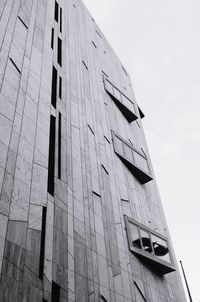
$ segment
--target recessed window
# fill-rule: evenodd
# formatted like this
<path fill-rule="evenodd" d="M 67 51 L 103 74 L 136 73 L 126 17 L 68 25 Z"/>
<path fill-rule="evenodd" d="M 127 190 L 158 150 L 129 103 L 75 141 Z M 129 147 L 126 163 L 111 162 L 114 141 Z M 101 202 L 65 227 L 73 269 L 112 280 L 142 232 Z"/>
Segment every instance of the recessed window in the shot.
<path fill-rule="evenodd" d="M 51 47 L 53 50 L 54 44 L 54 28 L 52 28 L 51 42 Z"/>
<path fill-rule="evenodd" d="M 143 260 L 155 269 L 164 274 L 171 272 L 176 270 L 174 264 L 172 260 L 172 256 L 167 238 L 161 235 L 156 232 L 132 219 L 125 215 L 125 221 L 129 246 L 130 251 L 137 255 L 137 256 Z"/>
<path fill-rule="evenodd" d="M 52 281 L 52 300 L 50 301 L 55 302 L 59 302 L 60 300 L 60 288 L 61 290 L 60 284 L 59 286 L 56 282 Z"/>
<path fill-rule="evenodd" d="M 58 36 L 58 45 L 57 60 L 59 65 L 62 66 L 62 41 Z"/>
<path fill-rule="evenodd" d="M 138 150 L 131 144 L 127 141 L 124 140 L 118 135 L 112 131 L 113 140 L 114 144 L 114 148 L 115 152 L 129 169 L 136 178 L 143 184 L 148 182 L 153 179 L 152 178 L 149 168 L 148 161 L 147 157 L 141 152 Z"/>
<path fill-rule="evenodd" d="M 62 79 L 63 78 L 59 77 L 59 98 L 62 99 Z"/>
<path fill-rule="evenodd" d="M 57 68 L 56 70 L 55 66 L 53 66 L 52 71 L 52 83 L 51 98 L 51 103 L 56 110 L 57 98 Z"/>
<path fill-rule="evenodd" d="M 43 280 L 44 266 L 44 259 L 45 247 L 45 243 L 46 227 L 46 221 L 47 207 L 43 207 L 42 216 L 42 220 L 41 237 L 40 254 L 40 260 L 39 273 L 39 277 L 42 281 Z"/>
<path fill-rule="evenodd" d="M 103 76 L 104 81 L 104 85 L 105 89 L 109 95 L 112 99 L 123 114 L 128 121 L 129 123 L 137 119 L 138 118 L 135 112 L 135 110 L 134 103 L 126 96 L 115 86 L 110 82 L 107 77 Z"/>
<path fill-rule="evenodd" d="M 50 117 L 50 129 L 49 146 L 49 152 L 48 169 L 48 193 L 54 196 L 54 182 L 55 164 L 55 118 L 52 114 Z"/>
<path fill-rule="evenodd" d="M 60 31 L 62 34 L 62 8 L 60 8 Z"/>
<path fill-rule="evenodd" d="M 58 1 L 55 1 L 55 7 L 54 18 L 57 23 L 58 21 L 59 7 L 58 3 L 56 2 Z"/>
<path fill-rule="evenodd" d="M 62 124 L 62 117 L 60 112 L 59 111 L 58 126 L 58 179 L 61 179 L 61 156 L 62 158 L 61 154 L 62 156 L 61 152 L 62 148 L 61 149 L 62 138 L 61 140 L 62 134 L 61 130 Z"/>

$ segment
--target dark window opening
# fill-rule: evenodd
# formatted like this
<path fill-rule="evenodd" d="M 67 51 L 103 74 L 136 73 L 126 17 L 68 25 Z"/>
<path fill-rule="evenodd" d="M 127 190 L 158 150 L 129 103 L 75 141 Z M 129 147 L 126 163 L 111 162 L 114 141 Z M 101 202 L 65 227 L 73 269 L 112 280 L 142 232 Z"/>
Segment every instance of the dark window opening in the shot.
<path fill-rule="evenodd" d="M 88 70 L 88 67 L 84 61 L 82 59 L 82 62 L 86 69 Z"/>
<path fill-rule="evenodd" d="M 21 18 L 19 15 L 18 18 L 25 27 L 27 30 L 28 28 L 28 27 L 25 23 Z"/>
<path fill-rule="evenodd" d="M 53 65 L 52 72 L 52 84 L 51 99 L 51 103 L 56 110 L 57 96 L 57 71 L 55 67 Z"/>
<path fill-rule="evenodd" d="M 60 287 L 56 282 L 52 281 L 52 302 L 59 302 L 60 298 Z"/>
<path fill-rule="evenodd" d="M 58 21 L 59 7 L 58 3 L 56 2 L 58 1 L 55 1 L 55 11 L 54 18 L 57 23 Z"/>
<path fill-rule="evenodd" d="M 106 302 L 107 302 L 107 300 L 102 294 L 101 296 L 101 301 Z"/>
<path fill-rule="evenodd" d="M 54 44 L 54 28 L 52 28 L 51 42 L 51 47 L 53 50 Z"/>
<path fill-rule="evenodd" d="M 138 291 L 140 295 L 144 301 L 147 301 L 145 297 L 137 283 L 137 282 L 134 281 L 134 284 Z"/>
<path fill-rule="evenodd" d="M 96 30 L 96 34 L 101 38 L 102 38 L 101 34 L 97 31 Z"/>
<path fill-rule="evenodd" d="M 131 251 L 135 254 L 145 262 L 152 268 L 163 274 L 165 274 L 176 270 L 172 260 L 172 256 L 167 238 L 142 224 L 129 217 L 125 216 L 125 222 L 130 251 Z"/>
<path fill-rule="evenodd" d="M 59 77 L 59 98 L 62 99 L 62 79 L 63 78 Z"/>
<path fill-rule="evenodd" d="M 87 123 L 88 127 L 92 133 L 94 136 L 95 134 L 93 130 L 89 124 L 88 125 Z"/>
<path fill-rule="evenodd" d="M 109 175 L 109 174 L 107 170 L 103 164 L 102 163 L 102 168 L 103 168 L 107 175 Z"/>
<path fill-rule="evenodd" d="M 39 273 L 39 277 L 42 281 L 43 280 L 44 266 L 44 261 L 45 247 L 45 243 L 46 227 L 46 219 L 47 207 L 43 207 L 42 216 L 42 220 L 41 237 L 40 254 L 40 260 Z"/>
<path fill-rule="evenodd" d="M 101 195 L 95 191 L 92 191 L 93 194 L 99 197 L 101 197 Z"/>
<path fill-rule="evenodd" d="M 125 68 L 124 67 L 123 65 L 122 68 L 126 76 L 128 76 L 128 74 Z"/>
<path fill-rule="evenodd" d="M 21 74 L 21 72 L 19 68 L 17 66 L 12 58 L 10 58 L 10 60 L 19 73 Z"/>
<path fill-rule="evenodd" d="M 95 48 L 97 48 L 97 46 L 94 42 L 93 40 L 92 43 Z"/>
<path fill-rule="evenodd" d="M 61 131 L 61 125 L 62 127 L 61 120 L 61 114 L 59 111 L 59 117 L 58 132 L 58 179 L 61 179 L 61 134 L 62 136 Z"/>
<path fill-rule="evenodd" d="M 62 8 L 60 8 L 60 31 L 62 34 Z"/>
<path fill-rule="evenodd" d="M 55 164 L 55 118 L 52 114 L 50 117 L 50 131 L 49 148 L 49 153 L 48 170 L 48 193 L 54 196 L 54 182 Z"/>
<path fill-rule="evenodd" d="M 62 41 L 58 36 L 58 47 L 57 60 L 59 65 L 62 66 Z"/>

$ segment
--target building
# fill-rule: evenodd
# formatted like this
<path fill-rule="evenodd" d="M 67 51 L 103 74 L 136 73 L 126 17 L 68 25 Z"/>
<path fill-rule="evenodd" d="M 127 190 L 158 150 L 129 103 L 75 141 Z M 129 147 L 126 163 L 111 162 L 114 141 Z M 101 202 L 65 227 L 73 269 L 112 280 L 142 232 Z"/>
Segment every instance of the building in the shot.
<path fill-rule="evenodd" d="M 128 73 L 115 54 L 97 25 L 80 0 L 1 0 L 0 5 L 0 188 L 0 298 L 2 302 L 88 301 L 135 302 L 185 302 L 185 298 L 167 228 L 142 127 L 143 113 L 136 101 Z"/>

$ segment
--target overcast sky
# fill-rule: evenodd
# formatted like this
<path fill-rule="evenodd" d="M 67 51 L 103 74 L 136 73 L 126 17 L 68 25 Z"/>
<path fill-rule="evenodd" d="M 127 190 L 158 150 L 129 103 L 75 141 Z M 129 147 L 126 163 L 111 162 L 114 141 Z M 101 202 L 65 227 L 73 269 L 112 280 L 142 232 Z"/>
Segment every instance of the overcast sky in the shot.
<path fill-rule="evenodd" d="M 150 152 L 163 204 L 176 254 L 178 260 L 182 260 L 185 268 L 194 302 L 200 302 L 200 271 L 200 194 L 199 190 L 200 186 L 200 0 L 83 0 L 85 4 L 97 22 L 113 48 L 130 74 L 136 97 L 139 104 L 146 115 L 143 123 Z"/>

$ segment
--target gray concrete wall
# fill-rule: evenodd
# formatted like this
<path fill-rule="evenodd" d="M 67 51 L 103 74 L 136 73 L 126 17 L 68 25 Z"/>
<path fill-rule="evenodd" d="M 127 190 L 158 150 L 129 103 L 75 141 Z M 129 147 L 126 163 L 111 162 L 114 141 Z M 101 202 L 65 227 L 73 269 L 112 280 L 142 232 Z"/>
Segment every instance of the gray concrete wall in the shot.
<path fill-rule="evenodd" d="M 103 87 L 102 71 L 107 74 L 110 80 L 136 104 L 129 76 L 124 71 L 121 63 L 106 40 L 103 34 L 84 6 L 81 1 L 59 0 L 59 17 L 58 22 L 54 20 L 55 1 L 51 0 L 0 0 L 0 199 L 0 302 L 77 301 L 119 301 L 184 302 L 185 298 L 177 271 L 163 276 L 158 275 L 129 251 L 124 219 L 126 215 L 168 237 L 168 232 L 155 180 L 142 185 L 114 152 L 111 130 L 117 133 L 127 141 L 131 140 L 135 147 L 144 150 L 149 157 L 140 118 L 130 124 Z M 59 97 L 59 80 L 57 89 L 56 106 L 52 104 L 52 68 L 53 64 L 57 70 L 58 79 L 62 77 L 62 98 Z M 62 41 L 62 66 L 58 65 L 57 52 L 58 36 Z M 50 140 L 50 117 L 55 120 L 55 136 Z M 47 184 L 51 179 L 54 174 L 54 192 L 49 192 Z M 62 34 L 60 30 L 60 6 L 62 10 Z M 49 145 L 51 141 L 51 153 L 55 146 L 55 153 L 49 157 Z M 54 42 L 51 48 L 52 28 L 54 29 Z M 59 112 L 62 120 L 59 126 Z M 135 110 L 139 117 L 137 105 Z"/>

